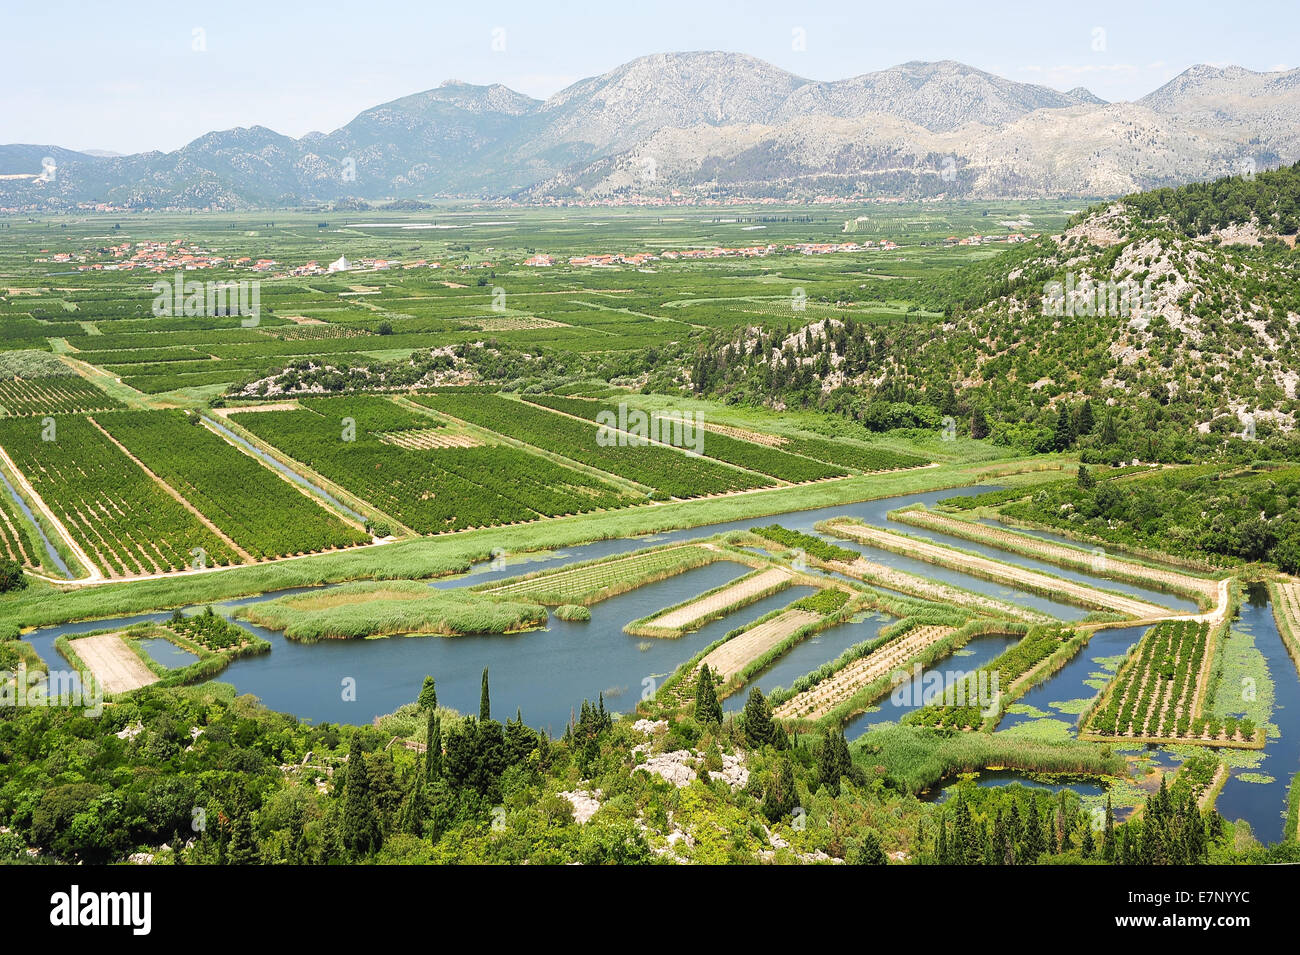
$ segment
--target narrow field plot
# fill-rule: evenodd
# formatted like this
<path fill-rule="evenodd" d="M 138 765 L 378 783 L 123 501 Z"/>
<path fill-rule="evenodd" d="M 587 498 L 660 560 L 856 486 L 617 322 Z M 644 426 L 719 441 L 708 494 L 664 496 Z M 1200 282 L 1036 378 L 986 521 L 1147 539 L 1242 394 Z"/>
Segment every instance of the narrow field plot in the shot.
<path fill-rule="evenodd" d="M 851 564 L 836 563 L 843 573 L 856 579 L 910 595 L 979 611 L 1001 618 L 1040 623 L 1050 623 L 1055 619 L 1046 614 L 992 598 L 985 595 L 962 590 L 944 583 L 900 570 L 860 557 Z"/>
<path fill-rule="evenodd" d="M 48 415 L 113 409 L 122 407 L 121 403 L 112 398 L 89 382 L 75 375 L 63 377 L 50 377 L 35 379 L 0 379 L 0 417 L 44 416 Z"/>
<path fill-rule="evenodd" d="M 778 718 L 815 720 L 825 715 L 848 700 L 862 688 L 898 670 L 905 670 L 909 662 L 931 646 L 954 632 L 954 628 L 943 626 L 925 626 L 913 630 L 904 636 L 851 663 L 830 677 L 788 700 L 775 709 L 775 714 Z"/>
<path fill-rule="evenodd" d="M 788 443 L 788 439 L 777 435 L 758 432 L 710 422 L 704 422 L 702 426 L 708 431 L 736 439 L 763 445 L 770 447 L 779 448 Z"/>
<path fill-rule="evenodd" d="M 0 493 L 7 497 L 0 505 L 0 555 L 29 566 L 38 567 L 42 565 L 42 556 L 38 548 L 32 545 L 26 536 L 25 520 L 9 498 L 7 490 L 0 486 Z"/>
<path fill-rule="evenodd" d="M 426 430 L 417 429 L 398 432 L 377 434 L 378 439 L 383 443 L 414 450 L 424 450 L 442 448 L 459 448 L 478 447 L 483 445 L 483 441 L 473 435 L 463 432 L 450 432 L 444 428 L 434 428 Z"/>
<path fill-rule="evenodd" d="M 160 678 L 154 674 L 118 634 L 103 634 L 70 641 L 71 646 L 93 674 L 106 695 L 111 695 L 128 691 L 157 682 Z"/>
<path fill-rule="evenodd" d="M 701 661 L 701 665 L 708 665 L 711 671 L 721 676 L 724 681 L 740 671 L 749 663 L 759 658 L 799 629 L 820 619 L 820 615 L 811 611 L 793 609 L 757 625 L 729 640 L 711 652 Z"/>
<path fill-rule="evenodd" d="M 872 546 L 967 573 L 1008 586 L 1071 601 L 1083 606 L 1120 613 L 1138 619 L 1170 616 L 1170 610 L 1135 598 L 1107 592 L 1072 581 L 1005 564 L 928 541 L 909 537 L 867 525 L 833 521 L 827 529 L 838 536 L 860 540 Z"/>
<path fill-rule="evenodd" d="M 681 573 L 724 558 L 719 552 L 700 545 L 684 545 L 643 552 L 552 571 L 546 571 L 482 588 L 486 594 L 527 598 L 546 605 L 575 604 L 588 605 L 637 587 Z"/>
<path fill-rule="evenodd" d="M 1087 720 L 1085 730 L 1094 736 L 1138 739 L 1199 738 L 1208 735 L 1193 722 L 1203 701 L 1210 670 L 1209 624 L 1189 621 L 1170 621 L 1152 627 L 1142 639 L 1111 682 L 1103 701 Z"/>
<path fill-rule="evenodd" d="M 679 607 L 644 621 L 646 627 L 671 631 L 682 631 L 690 629 L 693 625 L 734 605 L 739 605 L 756 598 L 766 592 L 790 584 L 793 574 L 784 568 L 772 568 L 745 578 L 729 586 Z"/>
<path fill-rule="evenodd" d="M 1300 581 L 1286 581 L 1278 584 L 1275 589 L 1275 599 L 1277 610 L 1283 622 L 1282 630 L 1291 634 L 1293 639 L 1300 640 Z"/>
<path fill-rule="evenodd" d="M 1212 600 L 1217 598 L 1218 581 L 1193 576 L 1170 569 L 1157 568 L 1102 553 L 1092 554 L 1081 549 L 1006 529 L 998 528 L 926 510 L 906 510 L 893 515 L 901 522 L 980 543 L 1012 553 L 1039 559 L 1065 567 L 1093 572 L 1099 575 L 1142 582 L 1200 594 Z"/>

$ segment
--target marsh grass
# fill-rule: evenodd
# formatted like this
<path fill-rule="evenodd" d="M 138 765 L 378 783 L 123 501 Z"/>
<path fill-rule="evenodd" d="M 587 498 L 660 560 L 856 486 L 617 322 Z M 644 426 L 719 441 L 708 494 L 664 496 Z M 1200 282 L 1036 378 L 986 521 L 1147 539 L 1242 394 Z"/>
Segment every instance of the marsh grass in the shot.
<path fill-rule="evenodd" d="M 235 616 L 267 628 L 283 632 L 288 639 L 311 643 L 326 639 L 356 639 L 403 634 L 457 635 L 518 632 L 542 626 L 548 617 L 545 609 L 535 604 L 496 599 L 466 591 L 437 591 L 419 581 L 347 584 L 326 595 L 297 595 L 239 608 Z"/>

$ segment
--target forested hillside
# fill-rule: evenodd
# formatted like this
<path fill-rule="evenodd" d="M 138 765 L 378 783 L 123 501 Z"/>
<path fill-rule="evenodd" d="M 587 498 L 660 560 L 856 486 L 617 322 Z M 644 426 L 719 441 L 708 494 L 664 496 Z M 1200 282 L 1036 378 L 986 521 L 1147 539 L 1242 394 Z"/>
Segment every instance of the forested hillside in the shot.
<path fill-rule="evenodd" d="M 685 374 L 677 380 L 697 393 L 738 401 L 835 410 L 879 431 L 898 427 L 939 428 L 947 416 L 974 435 L 1035 452 L 1079 447 L 1087 460 L 1189 461 L 1209 454 L 1241 459 L 1300 456 L 1296 437 L 1297 323 L 1300 319 L 1300 254 L 1294 249 L 1300 193 L 1300 164 L 1271 172 L 1137 195 L 1079 214 L 1061 236 L 1040 238 L 980 264 L 921 279 L 860 284 L 842 291 L 840 301 L 908 301 L 943 315 L 939 322 L 919 316 L 885 324 L 833 319 L 776 329 L 748 328 L 727 335 L 705 334 L 683 358 Z"/>

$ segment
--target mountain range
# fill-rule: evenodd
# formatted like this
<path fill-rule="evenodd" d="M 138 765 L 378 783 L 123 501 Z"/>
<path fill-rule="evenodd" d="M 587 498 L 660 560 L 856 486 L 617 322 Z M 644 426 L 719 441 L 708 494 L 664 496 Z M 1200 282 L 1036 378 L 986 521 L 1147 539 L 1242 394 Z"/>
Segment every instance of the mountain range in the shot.
<path fill-rule="evenodd" d="M 1067 92 L 1011 81 L 953 61 L 915 62 L 830 83 L 807 80 L 751 56 L 721 51 L 646 55 L 539 101 L 500 85 L 480 86 L 454 81 L 368 109 L 338 130 L 292 138 L 260 126 L 207 133 L 176 151 L 122 155 L 72 151 L 49 145 L 0 145 L 0 209 L 55 211 L 95 202 L 126 208 L 240 209 L 340 202 L 464 198 L 534 201 L 680 196 L 805 198 L 817 195 L 881 197 L 1102 197 L 1272 167 L 1300 158 L 1300 70 L 1259 74 L 1239 67 L 1195 66 L 1136 102 L 1106 103 L 1081 87 Z"/>

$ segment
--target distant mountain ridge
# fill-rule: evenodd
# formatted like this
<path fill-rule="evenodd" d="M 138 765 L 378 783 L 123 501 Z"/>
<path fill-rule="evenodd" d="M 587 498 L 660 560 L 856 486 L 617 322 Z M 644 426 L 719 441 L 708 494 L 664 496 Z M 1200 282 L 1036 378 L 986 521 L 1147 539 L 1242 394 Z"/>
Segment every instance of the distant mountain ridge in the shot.
<path fill-rule="evenodd" d="M 1300 69 L 1276 74 L 1197 65 L 1136 102 L 1108 104 L 1081 88 L 1066 92 L 1013 81 L 952 61 L 914 62 L 829 83 L 808 80 L 751 56 L 724 52 L 656 53 L 576 83 L 542 102 L 498 84 L 483 86 L 454 81 L 365 110 L 339 130 L 293 138 L 259 126 L 211 132 L 172 152 L 108 156 L 37 145 L 0 145 L 0 208 L 54 211 L 99 202 L 130 208 L 254 208 L 356 200 L 467 198 L 539 200 L 669 195 L 805 197 L 818 194 L 915 197 L 1107 196 L 1282 164 L 1300 155 Z"/>

